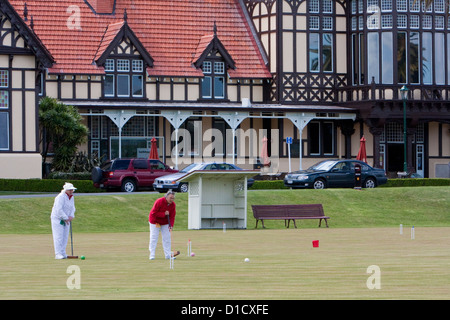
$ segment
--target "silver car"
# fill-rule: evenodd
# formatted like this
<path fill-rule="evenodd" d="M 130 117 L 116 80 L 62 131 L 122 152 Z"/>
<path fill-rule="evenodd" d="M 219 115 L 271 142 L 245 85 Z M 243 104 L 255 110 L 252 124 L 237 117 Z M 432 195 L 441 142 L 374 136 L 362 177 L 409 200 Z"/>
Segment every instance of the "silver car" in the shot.
<path fill-rule="evenodd" d="M 185 168 L 176 173 L 162 176 L 154 180 L 153 186 L 154 190 L 161 192 L 165 192 L 170 189 L 174 191 L 181 192 L 188 192 L 188 182 L 178 182 L 178 180 L 190 172 L 194 171 L 203 170 L 243 170 L 240 168 L 233 164 L 223 163 L 210 162 L 208 163 L 194 163 L 189 165 Z M 247 188 L 251 187 L 255 180 L 251 178 L 247 180 Z"/>

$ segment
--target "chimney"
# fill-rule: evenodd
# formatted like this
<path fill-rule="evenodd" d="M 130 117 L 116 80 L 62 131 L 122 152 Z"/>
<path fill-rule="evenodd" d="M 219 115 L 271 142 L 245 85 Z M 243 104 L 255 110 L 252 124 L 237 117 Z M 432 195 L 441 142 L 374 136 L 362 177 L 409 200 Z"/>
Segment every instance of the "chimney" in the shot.
<path fill-rule="evenodd" d="M 89 4 L 93 9 L 95 13 L 100 14 L 112 14 L 114 10 L 115 6 L 115 1 L 117 0 L 89 0 L 88 2 Z"/>

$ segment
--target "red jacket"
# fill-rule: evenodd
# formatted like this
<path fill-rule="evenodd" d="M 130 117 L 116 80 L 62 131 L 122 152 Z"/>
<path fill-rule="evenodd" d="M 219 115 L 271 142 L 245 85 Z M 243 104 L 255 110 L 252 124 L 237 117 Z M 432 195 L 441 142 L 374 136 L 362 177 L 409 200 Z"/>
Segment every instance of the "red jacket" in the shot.
<path fill-rule="evenodd" d="M 175 219 L 176 211 L 176 206 L 175 202 L 173 202 L 169 205 L 165 197 L 163 197 L 156 200 L 150 212 L 149 217 L 149 221 L 152 225 L 157 223 L 161 225 L 165 225 L 169 223 L 168 222 L 166 215 L 165 217 L 165 211 L 169 211 L 170 224 L 173 227 Z"/>

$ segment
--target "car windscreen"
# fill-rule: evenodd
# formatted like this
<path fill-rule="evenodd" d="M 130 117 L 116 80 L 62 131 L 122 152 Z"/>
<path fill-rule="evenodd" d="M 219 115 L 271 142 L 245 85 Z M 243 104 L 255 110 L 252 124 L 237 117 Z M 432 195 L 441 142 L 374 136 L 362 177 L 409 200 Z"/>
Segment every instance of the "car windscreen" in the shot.
<path fill-rule="evenodd" d="M 316 164 L 307 169 L 307 171 L 323 171 L 321 170 L 327 171 L 331 169 L 336 163 L 336 161 L 324 161 Z"/>
<path fill-rule="evenodd" d="M 193 164 L 188 165 L 188 166 L 181 170 L 180 171 L 180 172 L 185 173 L 187 173 L 195 170 L 199 170 L 201 167 L 201 165 L 193 163 Z"/>

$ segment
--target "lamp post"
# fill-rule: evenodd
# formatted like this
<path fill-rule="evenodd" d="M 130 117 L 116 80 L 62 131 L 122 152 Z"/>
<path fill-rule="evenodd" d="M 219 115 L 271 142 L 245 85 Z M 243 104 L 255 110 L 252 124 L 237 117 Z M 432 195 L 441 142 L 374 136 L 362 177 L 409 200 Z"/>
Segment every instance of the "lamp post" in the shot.
<path fill-rule="evenodd" d="M 403 86 L 400 90 L 401 95 L 403 102 L 403 133 L 404 153 L 404 157 L 403 170 L 406 175 L 407 169 L 407 134 L 406 113 L 406 102 L 408 98 L 408 93 L 409 89 L 405 86 Z"/>

